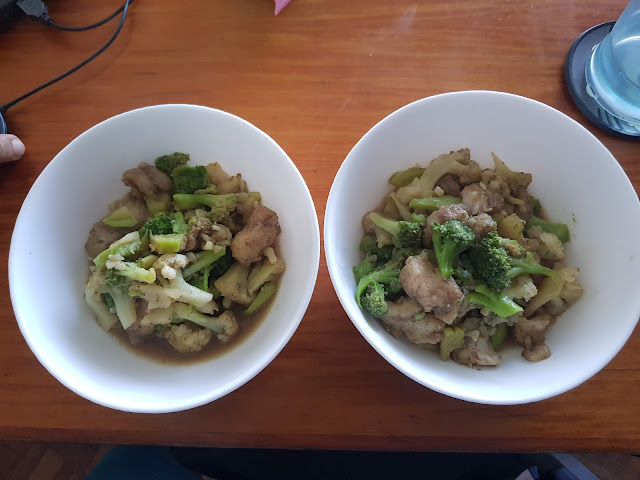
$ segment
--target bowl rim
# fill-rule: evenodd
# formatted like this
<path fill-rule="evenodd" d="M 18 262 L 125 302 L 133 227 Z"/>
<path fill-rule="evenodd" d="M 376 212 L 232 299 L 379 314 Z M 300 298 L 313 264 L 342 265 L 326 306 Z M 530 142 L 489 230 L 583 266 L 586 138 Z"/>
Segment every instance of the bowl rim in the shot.
<path fill-rule="evenodd" d="M 205 405 L 225 396 L 243 386 L 265 369 L 285 347 L 299 326 L 306 312 L 315 288 L 319 267 L 321 244 L 318 218 L 314 202 L 306 182 L 295 164 L 281 146 L 265 132 L 245 119 L 223 110 L 202 105 L 182 103 L 169 103 L 141 107 L 116 114 L 92 126 L 75 137 L 55 155 L 38 176 L 30 188 L 21 206 L 12 231 L 8 260 L 8 275 L 10 296 L 15 318 L 22 335 L 30 349 L 42 366 L 60 383 L 78 395 L 96 404 L 116 410 L 134 413 L 169 413 L 182 411 Z M 130 408 L 126 402 L 106 402 L 96 395 L 84 391 L 81 381 L 72 382 L 40 350 L 38 342 L 33 339 L 27 326 L 28 319 L 23 315 L 17 298 L 16 287 L 19 250 L 15 242 L 15 233 L 27 221 L 25 212 L 34 200 L 31 194 L 43 182 L 53 166 L 63 161 L 62 157 L 72 146 L 82 138 L 92 134 L 106 125 L 126 117 L 154 110 L 162 110 L 174 108 L 205 111 L 218 116 L 225 117 L 244 125 L 273 145 L 285 161 L 289 163 L 303 187 L 304 200 L 306 215 L 311 215 L 314 241 L 309 250 L 308 262 L 311 266 L 311 272 L 304 290 L 301 293 L 296 315 L 277 344 L 272 345 L 260 362 L 256 363 L 221 388 L 215 388 L 213 393 L 203 394 L 185 399 L 173 399 L 162 405 L 151 404 L 146 408 Z M 215 357 L 204 362 L 213 361 Z"/>
<path fill-rule="evenodd" d="M 543 109 L 567 120 L 598 144 L 604 153 L 610 157 L 611 166 L 619 171 L 626 181 L 626 187 L 635 190 L 624 170 L 604 144 L 581 124 L 564 113 L 542 102 L 523 96 L 506 92 L 487 90 L 464 90 L 441 93 L 415 100 L 398 108 L 381 119 L 365 132 L 351 149 L 343 161 L 334 178 L 325 206 L 323 235 L 325 256 L 333 288 L 345 312 L 353 324 L 373 349 L 397 370 L 421 385 L 446 396 L 474 403 L 492 405 L 516 405 L 536 402 L 557 396 L 573 389 L 585 382 L 602 370 L 622 349 L 632 334 L 640 320 L 640 301 L 635 316 L 637 320 L 624 330 L 621 343 L 607 355 L 603 357 L 597 368 L 572 379 L 561 387 L 549 392 L 534 394 L 526 394 L 506 400 L 480 398 L 460 392 L 453 392 L 446 388 L 440 387 L 437 383 L 417 376 L 390 352 L 377 339 L 373 329 L 369 326 L 364 315 L 354 318 L 350 312 L 351 308 L 348 303 L 350 292 L 340 291 L 334 279 L 339 276 L 339 268 L 331 248 L 332 242 L 327 241 L 333 234 L 332 213 L 336 208 L 336 183 L 345 170 L 351 156 L 359 150 L 361 144 L 365 142 L 387 123 L 390 119 L 402 114 L 411 108 L 447 98 L 480 96 L 500 98 L 507 98 Z M 640 199 L 637 199 L 637 206 L 640 207 Z"/>

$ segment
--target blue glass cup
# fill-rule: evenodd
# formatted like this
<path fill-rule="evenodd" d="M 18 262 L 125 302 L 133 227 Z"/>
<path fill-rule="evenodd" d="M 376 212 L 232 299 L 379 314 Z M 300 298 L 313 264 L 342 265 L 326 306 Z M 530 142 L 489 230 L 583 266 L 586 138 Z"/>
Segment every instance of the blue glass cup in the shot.
<path fill-rule="evenodd" d="M 640 130 L 640 0 L 631 0 L 611 31 L 600 44 L 595 47 L 587 64 L 585 72 L 587 93 L 605 110 L 610 114 L 626 122 Z"/>

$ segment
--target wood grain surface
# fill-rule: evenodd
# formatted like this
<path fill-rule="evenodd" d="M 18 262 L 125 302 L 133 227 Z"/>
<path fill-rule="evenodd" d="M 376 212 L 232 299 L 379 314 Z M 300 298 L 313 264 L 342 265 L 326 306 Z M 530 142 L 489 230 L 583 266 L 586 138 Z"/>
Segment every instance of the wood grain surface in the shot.
<path fill-rule="evenodd" d="M 6 270 L 11 233 L 19 208 L 35 178 L 59 150 L 87 128 L 119 112 L 153 104 L 186 102 L 216 107 L 243 117 L 271 135 L 291 157 L 308 183 L 321 223 L 332 179 L 349 150 L 372 125 L 404 104 L 423 97 L 455 90 L 484 89 L 512 92 L 543 102 L 573 117 L 598 137 L 620 162 L 638 191 L 640 184 L 640 144 L 611 137 L 591 125 L 574 106 L 563 81 L 565 55 L 576 36 L 593 25 L 618 18 L 626 4 L 625 0 L 491 0 L 421 1 L 399 0 L 295 0 L 276 18 L 270 0 L 196 1 L 136 0 L 121 36 L 103 56 L 71 77 L 8 111 L 9 127 L 27 143 L 27 155 L 18 163 L 0 166 L 0 254 L 2 304 L 0 310 L 0 437 L 60 441 L 303 448 L 516 451 L 550 450 L 640 452 L 640 336 L 636 331 L 616 358 L 596 376 L 571 392 L 535 404 L 499 407 L 467 403 L 427 390 L 395 370 L 368 345 L 351 323 L 335 296 L 323 256 L 313 299 L 298 330 L 279 356 L 251 382 L 224 398 L 191 411 L 162 415 L 125 414 L 92 404 L 63 387 L 39 364 L 20 334 L 11 308 Z M 0 105 L 80 61 L 109 37 L 116 24 L 86 33 L 60 33 L 24 19 L 0 36 Z M 80 25 L 100 19 L 118 6 L 120 0 L 51 0 L 49 13 L 59 24 Z"/>

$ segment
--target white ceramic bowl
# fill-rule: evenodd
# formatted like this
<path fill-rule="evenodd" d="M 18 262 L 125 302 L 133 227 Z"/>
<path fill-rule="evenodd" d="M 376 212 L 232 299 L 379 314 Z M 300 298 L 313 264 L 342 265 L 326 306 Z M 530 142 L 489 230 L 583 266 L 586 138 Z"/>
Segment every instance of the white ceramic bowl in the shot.
<path fill-rule="evenodd" d="M 516 404 L 541 400 L 564 392 L 582 383 L 603 368 L 618 352 L 631 334 L 640 316 L 640 206 L 637 195 L 622 169 L 606 148 L 582 126 L 553 108 L 526 98 L 498 92 L 470 91 L 439 95 L 414 102 L 389 115 L 364 135 L 347 156 L 334 181 L 326 207 L 324 237 L 326 257 L 333 285 L 347 314 L 366 340 L 391 364 L 418 383 L 452 397 L 486 404 Z M 376 207 L 391 187 L 386 183 L 392 172 L 418 164 L 425 165 L 439 154 L 469 146 L 473 158 L 484 167 L 492 166 L 490 154 L 494 152 L 514 170 L 531 172 L 534 176 L 529 191 L 539 198 L 552 219 L 569 224 L 572 237 L 567 249 L 566 265 L 580 267 L 584 296 L 562 316 L 546 335 L 552 354 L 551 358 L 538 363 L 528 363 L 515 348 L 507 352 L 499 368 L 478 370 L 440 360 L 436 353 L 420 351 L 405 340 L 396 340 L 384 330 L 378 321 L 360 311 L 354 300 L 355 286 L 351 268 L 361 260 L 357 245 L 363 233 L 360 222 L 363 215 Z"/>
<path fill-rule="evenodd" d="M 280 352 L 295 331 L 305 312 L 315 284 L 319 262 L 319 230 L 313 201 L 302 177 L 285 152 L 267 135 L 249 123 L 231 114 L 205 107 L 189 105 L 160 105 L 127 112 L 102 122 L 76 138 L 53 159 L 33 185 L 20 211 L 12 238 L 9 262 L 11 299 L 19 326 L 28 344 L 41 363 L 63 384 L 78 394 L 98 404 L 124 411 L 154 413 L 178 411 L 202 405 L 225 395 L 252 379 Z M 152 162 L 157 156 L 176 151 L 191 153 L 192 164 L 205 164 L 218 160 L 230 174 L 241 172 L 251 189 L 261 191 L 264 204 L 278 212 L 282 229 L 280 241 L 287 268 L 274 304 L 257 330 L 236 348 L 220 357 L 192 365 L 164 365 L 135 355 L 98 327 L 84 302 L 83 291 L 88 273 L 88 260 L 83 247 L 92 224 L 104 216 L 108 204 L 126 193 L 127 189 L 121 182 L 122 172 L 144 161 Z"/>

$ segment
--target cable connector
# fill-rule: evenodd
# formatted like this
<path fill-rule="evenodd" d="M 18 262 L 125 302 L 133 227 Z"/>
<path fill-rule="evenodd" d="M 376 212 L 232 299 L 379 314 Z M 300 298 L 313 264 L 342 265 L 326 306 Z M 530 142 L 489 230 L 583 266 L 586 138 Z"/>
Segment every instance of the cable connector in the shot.
<path fill-rule="evenodd" d="M 46 23 L 51 20 L 48 14 L 48 9 L 45 3 L 41 0 L 17 0 L 16 5 L 31 19 L 42 23 Z"/>

